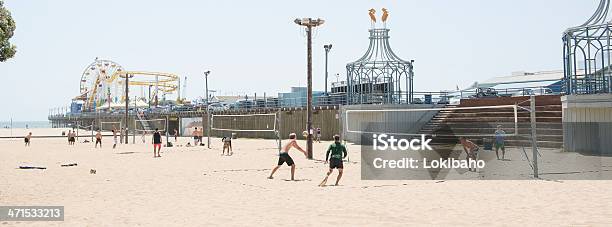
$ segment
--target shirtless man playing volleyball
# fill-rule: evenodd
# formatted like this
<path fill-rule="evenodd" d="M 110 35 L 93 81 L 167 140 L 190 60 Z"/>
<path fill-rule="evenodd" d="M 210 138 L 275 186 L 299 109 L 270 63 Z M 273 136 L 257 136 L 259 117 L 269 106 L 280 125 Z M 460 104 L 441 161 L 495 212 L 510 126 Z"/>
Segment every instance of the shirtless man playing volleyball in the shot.
<path fill-rule="evenodd" d="M 279 157 L 277 165 L 272 171 L 268 179 L 273 179 L 273 174 L 284 164 L 282 163 L 287 163 L 288 166 L 291 166 L 291 178 L 292 182 L 294 180 L 295 166 L 293 159 L 289 156 L 289 151 L 292 147 L 297 149 L 300 151 L 307 157 L 307 152 L 298 145 L 296 139 L 296 134 L 292 132 L 289 136 L 290 142 L 285 145 L 279 155 Z"/>

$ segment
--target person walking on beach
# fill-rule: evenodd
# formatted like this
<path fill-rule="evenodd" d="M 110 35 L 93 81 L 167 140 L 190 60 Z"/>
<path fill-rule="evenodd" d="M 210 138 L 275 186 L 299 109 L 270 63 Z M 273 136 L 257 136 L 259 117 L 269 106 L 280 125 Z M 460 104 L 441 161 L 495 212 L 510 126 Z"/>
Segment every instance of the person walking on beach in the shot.
<path fill-rule="evenodd" d="M 307 152 L 298 145 L 296 139 L 296 134 L 292 132 L 289 136 L 290 142 L 285 145 L 279 155 L 279 159 L 278 160 L 277 165 L 272 171 L 268 179 L 273 179 L 273 175 L 284 163 L 288 163 L 286 164 L 291 167 L 291 181 L 296 180 L 294 179 L 295 169 L 295 164 L 289 153 L 288 153 L 291 148 L 295 148 L 300 151 L 307 157 Z"/>
<path fill-rule="evenodd" d="M 72 142 L 71 140 L 73 146 L 74 144 L 75 146 L 76 138 L 76 130 L 73 130 L 72 135 L 71 133 Z"/>
<path fill-rule="evenodd" d="M 154 133 L 153 134 L 153 142 L 154 154 L 154 158 L 157 157 L 161 157 L 161 155 L 159 153 L 161 149 L 162 142 L 162 138 L 160 133 L 158 130 L 158 128 L 156 128 Z"/>
<path fill-rule="evenodd" d="M 233 155 L 233 153 L 231 141 L 231 137 L 224 137 L 222 138 L 223 146 L 222 155 L 224 155 L 226 150 L 227 150 L 227 155 L 229 156 Z"/>
<path fill-rule="evenodd" d="M 347 155 L 347 151 L 345 146 L 341 144 L 339 135 L 334 135 L 334 143 L 330 145 L 326 153 L 325 165 L 327 164 L 329 159 L 329 170 L 326 176 L 323 181 L 318 186 L 325 186 L 329 177 L 333 171 L 333 169 L 338 169 L 338 175 L 336 181 L 335 186 L 338 186 L 341 178 L 343 174 L 343 160 Z"/>
<path fill-rule="evenodd" d="M 502 152 L 502 160 L 506 159 L 505 158 L 505 131 L 503 130 L 501 125 L 499 125 L 498 124 L 497 129 L 495 132 L 495 151 L 497 158 L 497 160 L 500 160 L 498 152 L 501 148 Z"/>
<path fill-rule="evenodd" d="M 118 138 L 117 137 L 117 131 L 116 133 L 115 129 L 112 130 L 113 138 L 113 149 L 117 148 L 116 147 Z"/>
<path fill-rule="evenodd" d="M 317 128 L 316 131 L 316 141 L 320 143 L 321 143 L 321 128 Z"/>
<path fill-rule="evenodd" d="M 466 153 L 467 155 L 466 159 L 469 163 L 470 160 L 474 160 L 477 161 L 477 157 L 479 149 L 479 148 L 476 144 L 469 140 L 464 137 L 460 137 L 460 142 L 462 145 L 463 149 Z M 472 171 L 472 168 L 468 168 L 469 171 Z M 474 167 L 474 172 L 476 172 L 476 170 Z"/>
<path fill-rule="evenodd" d="M 67 133 L 68 143 L 70 145 L 74 145 L 75 141 L 75 131 L 69 130 L 68 135 Z"/>
<path fill-rule="evenodd" d="M 98 130 L 95 136 L 96 140 L 95 144 L 95 148 L 97 148 L 98 144 L 100 144 L 100 148 L 102 148 L 102 135 L 100 131 Z"/>
<path fill-rule="evenodd" d="M 30 131 L 24 138 L 25 146 L 29 147 L 30 145 L 32 134 Z"/>
<path fill-rule="evenodd" d="M 68 130 L 70 131 L 65 135 L 67 136 L 68 144 L 71 145 L 71 140 L 72 130 Z"/>
<path fill-rule="evenodd" d="M 174 129 L 174 138 L 175 142 L 177 142 L 178 132 L 178 130 L 176 129 Z"/>
<path fill-rule="evenodd" d="M 146 142 L 146 133 L 147 135 L 146 131 L 143 131 L 142 134 L 141 139 L 143 144 L 147 143 Z"/>

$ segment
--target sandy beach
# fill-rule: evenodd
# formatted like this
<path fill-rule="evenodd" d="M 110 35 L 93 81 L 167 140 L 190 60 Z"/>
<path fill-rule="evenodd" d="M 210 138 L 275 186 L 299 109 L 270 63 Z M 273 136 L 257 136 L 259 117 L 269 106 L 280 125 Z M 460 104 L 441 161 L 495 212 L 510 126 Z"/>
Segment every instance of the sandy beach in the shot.
<path fill-rule="evenodd" d="M 308 160 L 297 152 L 292 154 L 297 166 L 296 181 L 289 181 L 289 167 L 283 166 L 272 181 L 266 178 L 277 159 L 277 151 L 273 140 L 234 139 L 234 156 L 221 156 L 219 139 L 214 138 L 212 150 L 202 147 L 175 147 L 162 149 L 162 157 L 153 159 L 150 142 L 125 145 L 112 149 L 112 140 L 105 137 L 103 149 L 95 149 L 91 143 L 78 143 L 74 146 L 68 146 L 64 138 L 58 139 L 33 139 L 31 147 L 25 148 L 22 140 L 0 140 L 0 205 L 65 205 L 65 222 L 0 222 L 2 226 L 22 225 L 43 226 L 63 225 L 76 226 L 204 226 L 208 225 L 311 226 L 329 225 L 356 226 L 454 225 L 605 226 L 612 222 L 612 196 L 609 192 L 612 181 L 553 181 L 533 180 L 511 181 L 360 181 L 359 146 L 349 145 L 351 162 L 345 165 L 345 175 L 340 186 L 317 187 L 327 168 L 322 162 Z M 326 143 L 315 143 L 315 159 L 323 159 Z M 47 167 L 47 170 L 23 170 L 16 167 L 24 164 Z M 36 129 L 37 133 L 53 134 L 62 131 L 57 129 Z M 186 144 L 190 138 L 179 138 L 178 144 Z M 65 163 L 79 163 L 73 167 L 59 167 Z M 96 169 L 98 174 L 90 174 L 90 169 Z M 336 179 L 334 172 L 328 184 Z"/>

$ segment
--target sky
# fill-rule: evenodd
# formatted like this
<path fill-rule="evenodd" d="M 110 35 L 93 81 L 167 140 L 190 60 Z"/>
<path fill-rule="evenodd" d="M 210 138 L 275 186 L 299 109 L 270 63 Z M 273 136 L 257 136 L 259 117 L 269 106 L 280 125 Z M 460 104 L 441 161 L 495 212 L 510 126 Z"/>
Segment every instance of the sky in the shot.
<path fill-rule="evenodd" d="M 371 8 L 389 10 L 390 45 L 398 56 L 406 60 L 414 59 L 415 91 L 436 91 L 467 87 L 474 82 L 497 76 L 509 75 L 514 71 L 562 70 L 562 32 L 569 27 L 579 25 L 588 19 L 595 10 L 599 1 L 595 0 L 441 0 L 435 1 L 413 0 L 369 0 L 336 1 L 322 0 L 298 1 L 281 0 L 273 1 L 233 0 L 215 1 L 175 0 L 171 1 L 145 0 L 5 0 L 5 5 L 11 12 L 18 27 L 12 40 L 18 51 L 14 58 L 0 64 L 2 108 L 0 112 L 0 120 L 46 120 L 50 108 L 70 105 L 70 99 L 79 94 L 79 81 L 84 68 L 97 58 L 113 60 L 128 70 L 157 71 L 174 73 L 187 78 L 186 96 L 192 99 L 204 95 L 203 71 L 210 70 L 209 87 L 220 95 L 252 94 L 274 96 L 279 92 L 288 92 L 292 86 L 306 86 L 306 40 L 303 30 L 292 21 L 296 18 L 309 17 L 325 19 L 325 24 L 316 29 L 313 44 L 313 90 L 324 90 L 324 44 L 332 43 L 333 47 L 329 54 L 329 80 L 336 81 L 336 72 L 344 79 L 346 72 L 345 65 L 361 57 L 367 49 L 370 23 L 367 11 Z"/>

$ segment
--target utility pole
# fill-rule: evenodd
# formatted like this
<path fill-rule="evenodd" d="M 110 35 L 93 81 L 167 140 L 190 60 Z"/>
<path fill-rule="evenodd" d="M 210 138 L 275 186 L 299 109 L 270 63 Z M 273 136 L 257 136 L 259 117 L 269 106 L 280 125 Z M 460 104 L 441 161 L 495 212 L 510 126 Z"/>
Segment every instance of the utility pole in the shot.
<path fill-rule="evenodd" d="M 210 141 L 211 119 L 211 115 L 209 106 L 208 85 L 208 76 L 210 73 L 210 71 L 209 70 L 204 72 L 205 76 L 206 92 L 206 105 L 207 123 L 207 146 L 210 150 Z"/>
<path fill-rule="evenodd" d="M 304 19 L 295 19 L 294 22 L 299 25 L 306 27 L 307 39 L 307 133 L 307 153 L 308 159 L 313 159 L 313 150 L 312 146 L 313 142 L 312 117 L 313 112 L 312 101 L 312 28 L 322 25 L 325 21 L 321 19 L 302 18 Z"/>
<path fill-rule="evenodd" d="M 326 44 L 328 45 L 324 45 L 325 53 L 325 93 L 327 96 L 328 92 L 328 54 L 332 47 L 332 44 Z"/>

